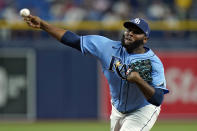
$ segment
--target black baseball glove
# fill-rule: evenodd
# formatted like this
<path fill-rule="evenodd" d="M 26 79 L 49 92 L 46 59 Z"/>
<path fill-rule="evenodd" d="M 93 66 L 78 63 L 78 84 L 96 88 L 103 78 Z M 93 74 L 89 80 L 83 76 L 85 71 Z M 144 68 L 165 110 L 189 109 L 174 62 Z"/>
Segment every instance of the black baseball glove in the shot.
<path fill-rule="evenodd" d="M 152 69 L 151 62 L 148 58 L 147 60 L 140 60 L 133 63 L 129 65 L 129 67 L 126 73 L 126 76 L 130 75 L 131 72 L 138 72 L 140 75 L 144 80 L 145 81 L 149 83 L 150 82 L 152 82 Z"/>

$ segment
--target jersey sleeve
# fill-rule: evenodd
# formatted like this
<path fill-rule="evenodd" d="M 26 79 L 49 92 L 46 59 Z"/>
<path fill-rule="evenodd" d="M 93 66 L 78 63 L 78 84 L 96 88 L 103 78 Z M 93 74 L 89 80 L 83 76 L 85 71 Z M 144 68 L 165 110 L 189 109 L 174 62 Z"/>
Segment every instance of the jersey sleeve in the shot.
<path fill-rule="evenodd" d="M 164 90 L 164 94 L 169 93 L 169 91 L 166 87 L 166 81 L 164 72 L 164 68 L 163 65 L 159 59 L 155 59 L 157 60 L 153 62 L 152 65 L 152 86 L 155 88 L 160 88 Z"/>
<path fill-rule="evenodd" d="M 81 50 L 83 54 L 88 55 L 88 54 L 91 55 L 95 56 L 99 58 L 101 58 L 102 52 L 103 54 L 105 50 L 106 51 L 109 47 L 110 49 L 110 43 L 114 42 L 113 41 L 105 37 L 97 35 L 89 35 L 85 36 L 81 36 L 80 40 Z"/>

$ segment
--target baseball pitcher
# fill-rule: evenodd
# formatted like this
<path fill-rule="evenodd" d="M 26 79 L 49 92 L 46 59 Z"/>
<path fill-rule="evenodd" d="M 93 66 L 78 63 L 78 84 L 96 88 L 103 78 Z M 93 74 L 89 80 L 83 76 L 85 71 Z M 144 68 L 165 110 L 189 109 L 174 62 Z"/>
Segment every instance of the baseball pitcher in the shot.
<path fill-rule="evenodd" d="M 110 118 L 111 120 L 111 131 L 148 131 L 152 128 L 154 124 L 157 119 L 160 112 L 160 106 L 162 103 L 164 95 L 169 92 L 166 88 L 166 82 L 164 74 L 164 69 L 161 61 L 151 49 L 146 47 L 145 46 L 150 36 L 150 30 L 148 24 L 144 19 L 138 18 L 132 19 L 128 21 L 124 22 L 125 31 L 120 41 L 115 41 L 110 39 L 103 36 L 95 35 L 80 36 L 70 31 L 63 29 L 57 27 L 50 24 L 36 16 L 30 15 L 24 18 L 25 22 L 31 27 L 44 30 L 61 42 L 66 45 L 76 49 L 86 55 L 96 56 L 101 63 L 103 72 L 108 81 L 110 89 L 112 109 Z"/>

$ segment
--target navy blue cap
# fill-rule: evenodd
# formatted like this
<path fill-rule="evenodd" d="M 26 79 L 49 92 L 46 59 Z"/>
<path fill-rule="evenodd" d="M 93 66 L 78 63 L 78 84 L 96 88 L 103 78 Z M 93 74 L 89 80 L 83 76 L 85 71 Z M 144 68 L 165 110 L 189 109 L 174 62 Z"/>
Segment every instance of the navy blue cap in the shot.
<path fill-rule="evenodd" d="M 128 21 L 124 22 L 124 24 L 123 24 L 125 28 L 128 28 L 132 26 L 136 26 L 142 30 L 149 39 L 150 33 L 150 29 L 147 22 L 143 19 L 139 18 L 134 18 L 136 19 L 132 19 Z"/>

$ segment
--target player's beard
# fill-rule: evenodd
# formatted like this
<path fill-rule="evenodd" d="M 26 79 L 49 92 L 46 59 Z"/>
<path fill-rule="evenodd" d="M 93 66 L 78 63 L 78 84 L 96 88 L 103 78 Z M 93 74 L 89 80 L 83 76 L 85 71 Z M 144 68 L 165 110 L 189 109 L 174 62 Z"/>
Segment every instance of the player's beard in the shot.
<path fill-rule="evenodd" d="M 122 46 L 125 47 L 128 53 L 132 53 L 135 49 L 139 48 L 140 46 L 144 44 L 143 41 L 144 40 L 137 40 L 133 42 L 131 42 L 128 44 L 125 43 L 125 36 L 123 35 L 121 39 Z"/>

